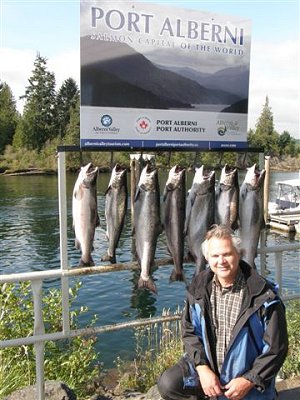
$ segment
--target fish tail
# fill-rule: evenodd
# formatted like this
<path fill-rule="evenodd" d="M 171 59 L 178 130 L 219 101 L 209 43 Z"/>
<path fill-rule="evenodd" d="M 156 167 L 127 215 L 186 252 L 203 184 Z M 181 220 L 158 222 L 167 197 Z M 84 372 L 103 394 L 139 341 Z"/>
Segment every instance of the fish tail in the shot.
<path fill-rule="evenodd" d="M 101 257 L 101 261 L 109 261 L 112 263 L 110 264 L 115 264 L 116 262 L 116 257 L 114 256 L 108 255 L 110 254 L 106 254 Z"/>
<path fill-rule="evenodd" d="M 170 281 L 170 283 L 177 281 L 187 282 L 186 281 L 185 275 L 183 271 L 176 271 L 174 268 L 171 273 L 169 281 Z"/>
<path fill-rule="evenodd" d="M 143 289 L 147 288 L 148 289 L 154 293 L 157 294 L 157 289 L 155 284 L 152 278 L 150 277 L 146 280 L 145 280 L 141 277 L 140 276 L 138 283 L 138 288 Z"/>

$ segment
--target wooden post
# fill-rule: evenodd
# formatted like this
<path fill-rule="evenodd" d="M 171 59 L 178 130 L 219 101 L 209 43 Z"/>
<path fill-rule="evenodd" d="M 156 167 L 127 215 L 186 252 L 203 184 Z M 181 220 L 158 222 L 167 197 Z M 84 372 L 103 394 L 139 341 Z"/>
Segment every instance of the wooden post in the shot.
<path fill-rule="evenodd" d="M 268 205 L 269 201 L 269 196 L 270 176 L 270 156 L 265 156 L 265 169 L 266 171 L 264 183 L 264 198 L 263 196 L 264 202 L 264 219 L 266 224 L 268 223 L 269 217 Z"/>

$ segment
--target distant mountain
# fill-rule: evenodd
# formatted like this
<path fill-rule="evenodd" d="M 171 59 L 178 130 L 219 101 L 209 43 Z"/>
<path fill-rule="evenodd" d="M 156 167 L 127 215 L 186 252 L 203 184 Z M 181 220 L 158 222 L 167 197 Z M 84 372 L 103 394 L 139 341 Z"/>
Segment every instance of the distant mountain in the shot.
<path fill-rule="evenodd" d="M 170 67 L 164 67 L 157 65 L 158 67 L 170 69 L 175 72 L 185 77 L 193 80 L 209 89 L 217 89 L 234 94 L 242 98 L 248 98 L 249 86 L 249 69 L 245 66 L 231 67 L 223 69 L 211 74 L 201 72 L 192 68 L 184 67 L 178 67 L 174 66 Z"/>
<path fill-rule="evenodd" d="M 81 89 L 81 104 L 91 106 L 117 107 L 140 108 L 157 109 L 182 108 L 190 107 L 190 105 L 173 100 L 166 100 L 148 91 L 131 84 L 123 81 L 114 75 L 104 71 L 99 71 L 92 66 L 85 66 L 81 72 L 81 80 L 84 84 Z"/>
<path fill-rule="evenodd" d="M 221 112 L 234 113 L 247 113 L 248 111 L 248 99 L 244 99 L 235 103 L 228 107 L 224 108 Z"/>
<path fill-rule="evenodd" d="M 143 55 L 137 52 L 127 44 L 97 40 L 92 40 L 88 37 L 81 37 L 81 88 L 82 104 L 109 106 L 133 107 L 145 107 L 141 104 L 148 104 L 148 108 L 192 108 L 194 104 L 232 104 L 240 100 L 240 97 L 227 92 L 214 89 L 208 89 L 191 79 L 182 76 L 175 72 L 159 68 L 152 63 Z M 101 90 L 102 94 L 93 93 Z M 113 103 L 116 98 L 116 104 Z"/>

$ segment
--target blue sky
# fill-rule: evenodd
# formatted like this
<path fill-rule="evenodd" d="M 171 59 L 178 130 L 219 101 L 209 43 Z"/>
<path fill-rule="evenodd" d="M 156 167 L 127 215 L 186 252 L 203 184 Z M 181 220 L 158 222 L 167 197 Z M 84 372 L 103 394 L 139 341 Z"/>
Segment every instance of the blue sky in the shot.
<path fill-rule="evenodd" d="M 149 3 L 172 5 L 181 8 L 188 8 L 241 17 L 252 21 L 251 55 L 250 70 L 250 84 L 248 128 L 254 128 L 268 94 L 274 116 L 275 129 L 280 133 L 287 129 L 294 137 L 299 137 L 299 93 L 300 79 L 299 75 L 300 63 L 299 57 L 300 37 L 300 10 L 299 1 L 251 1 L 149 1 Z M 38 52 L 48 59 L 48 69 L 55 73 L 58 88 L 64 80 L 71 76 L 79 83 L 79 70 L 80 2 L 76 0 L 41 0 L 37 1 L 21 0 L 0 0 L 0 78 L 9 84 L 18 103 L 18 107 L 21 111 L 23 104 L 18 99 L 24 92 L 33 68 L 33 63 Z"/>

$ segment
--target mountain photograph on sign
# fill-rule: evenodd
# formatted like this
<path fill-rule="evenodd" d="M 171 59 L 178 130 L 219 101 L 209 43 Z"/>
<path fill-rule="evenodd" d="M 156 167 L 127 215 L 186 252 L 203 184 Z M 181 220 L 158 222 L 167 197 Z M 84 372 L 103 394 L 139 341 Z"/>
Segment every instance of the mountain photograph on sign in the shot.
<path fill-rule="evenodd" d="M 241 66 L 224 68 L 214 73 L 204 73 L 194 68 L 188 67 L 179 67 L 174 57 L 168 58 L 168 50 L 164 49 L 164 58 L 159 51 L 152 51 L 151 57 L 147 57 L 134 49 L 126 43 L 98 40 L 93 39 L 89 36 L 81 36 L 81 105 L 90 106 L 134 108 L 217 111 L 222 112 L 247 113 L 248 107 L 248 89 L 249 71 L 247 67 Z M 161 63 L 163 59 L 168 59 L 168 66 Z"/>

